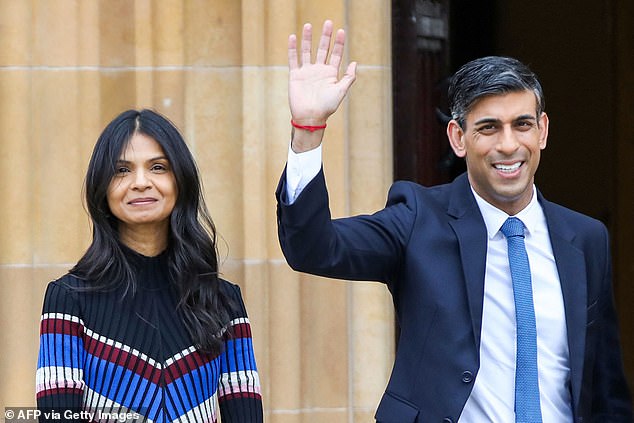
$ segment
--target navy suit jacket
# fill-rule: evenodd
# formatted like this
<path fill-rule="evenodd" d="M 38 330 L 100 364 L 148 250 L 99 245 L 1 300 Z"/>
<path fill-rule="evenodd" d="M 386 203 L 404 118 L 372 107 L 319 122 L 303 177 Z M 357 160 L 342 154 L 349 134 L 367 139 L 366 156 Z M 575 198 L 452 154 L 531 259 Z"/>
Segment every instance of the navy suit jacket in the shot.
<path fill-rule="evenodd" d="M 390 188 L 386 207 L 374 214 L 331 220 L 327 191 L 322 170 L 309 184 L 291 206 L 286 200 L 285 173 L 278 187 L 278 230 L 281 247 L 290 266 L 298 271 L 340 279 L 381 281 L 386 284 L 392 295 L 400 330 L 395 361 L 390 380 L 376 413 L 377 421 L 383 423 L 457 422 L 470 393 L 478 371 L 487 242 L 486 228 L 465 173 L 451 183 L 427 188 L 411 182 L 397 182 Z M 611 281 L 611 263 L 608 232 L 601 222 L 547 201 L 538 192 L 538 199 L 545 213 L 563 294 L 571 368 L 570 389 L 575 422 L 632 422 L 630 394 L 624 376 Z"/>

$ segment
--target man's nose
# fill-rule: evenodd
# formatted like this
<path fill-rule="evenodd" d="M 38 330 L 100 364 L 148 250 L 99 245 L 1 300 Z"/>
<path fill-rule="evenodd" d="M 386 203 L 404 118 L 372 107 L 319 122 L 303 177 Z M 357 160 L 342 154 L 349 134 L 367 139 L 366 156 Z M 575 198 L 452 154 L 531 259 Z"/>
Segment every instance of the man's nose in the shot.
<path fill-rule="evenodd" d="M 511 127 L 505 126 L 501 132 L 498 139 L 497 148 L 498 151 L 508 154 L 513 152 L 518 149 L 519 143 L 516 135 Z"/>

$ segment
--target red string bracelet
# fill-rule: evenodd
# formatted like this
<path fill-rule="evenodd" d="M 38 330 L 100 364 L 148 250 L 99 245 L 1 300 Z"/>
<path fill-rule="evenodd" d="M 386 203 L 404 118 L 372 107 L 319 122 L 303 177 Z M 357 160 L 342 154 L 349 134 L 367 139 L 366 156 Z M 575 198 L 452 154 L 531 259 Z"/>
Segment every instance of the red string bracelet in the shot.
<path fill-rule="evenodd" d="M 302 125 L 298 124 L 291 119 L 291 125 L 296 128 L 310 131 L 311 132 L 322 129 L 325 129 L 327 125 L 325 123 L 322 125 L 315 126 L 307 125 Z"/>

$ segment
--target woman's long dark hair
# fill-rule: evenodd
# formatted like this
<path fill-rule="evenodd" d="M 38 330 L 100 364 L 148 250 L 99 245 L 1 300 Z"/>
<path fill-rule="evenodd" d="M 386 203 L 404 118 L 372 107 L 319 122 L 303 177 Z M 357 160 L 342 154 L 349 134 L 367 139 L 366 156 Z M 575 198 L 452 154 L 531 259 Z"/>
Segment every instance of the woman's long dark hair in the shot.
<path fill-rule="evenodd" d="M 218 269 L 218 256 L 216 246 L 216 230 L 204 201 L 198 170 L 194 160 L 183 138 L 176 127 L 165 117 L 151 110 L 129 110 L 122 113 L 106 126 L 95 146 L 88 168 L 85 183 L 86 205 L 92 221 L 93 229 L 92 243 L 70 273 L 91 282 L 90 289 L 122 289 L 123 294 L 136 291 L 136 276 L 119 240 L 117 218 L 112 215 L 107 202 L 107 191 L 116 169 L 116 164 L 133 135 L 139 133 L 151 137 L 160 145 L 169 161 L 176 181 L 178 192 L 176 203 L 170 217 L 170 224 L 167 255 L 170 279 L 176 286 L 180 295 L 179 303 L 185 324 L 196 345 L 203 351 L 218 352 L 223 348 L 221 338 L 217 337 L 226 326 L 229 319 L 230 299 L 219 290 Z"/>

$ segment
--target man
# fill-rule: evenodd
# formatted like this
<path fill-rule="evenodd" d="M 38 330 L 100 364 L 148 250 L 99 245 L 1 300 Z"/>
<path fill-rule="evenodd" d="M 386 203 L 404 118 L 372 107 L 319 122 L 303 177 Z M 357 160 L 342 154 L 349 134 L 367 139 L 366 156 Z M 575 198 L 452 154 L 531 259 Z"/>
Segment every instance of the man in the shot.
<path fill-rule="evenodd" d="M 544 111 L 542 87 L 533 72 L 515 59 L 489 56 L 466 64 L 453 76 L 449 89 L 452 117 L 446 131 L 454 154 L 465 159 L 468 171 L 450 184 L 428 188 L 409 182 L 396 182 L 390 190 L 386 207 L 372 215 L 331 220 L 321 161 L 321 144 L 328 116 L 336 110 L 356 76 L 356 64 L 352 62 L 340 80 L 338 76 L 346 33 L 339 29 L 328 61 L 333 23 L 325 21 L 315 60 L 311 63 L 312 26 L 305 24 L 299 53 L 295 36 L 289 36 L 289 98 L 293 129 L 288 164 L 277 191 L 279 239 L 287 261 L 295 270 L 336 278 L 385 282 L 392 294 L 401 332 L 392 376 L 376 413 L 378 423 L 438 422 L 632 422 L 631 402 L 623 371 L 615 310 L 612 297 L 609 240 L 606 228 L 600 222 L 547 201 L 534 186 L 534 176 L 547 141 L 549 120 Z"/>

